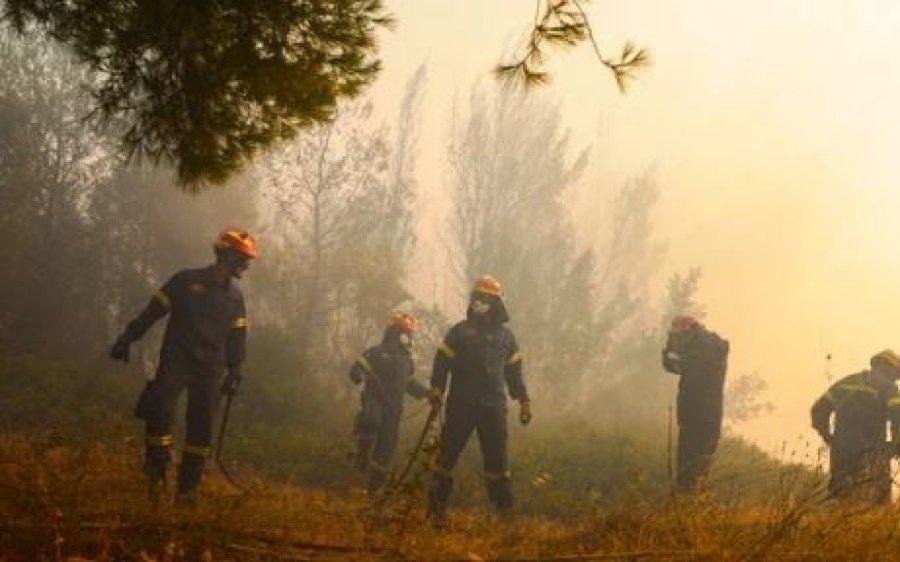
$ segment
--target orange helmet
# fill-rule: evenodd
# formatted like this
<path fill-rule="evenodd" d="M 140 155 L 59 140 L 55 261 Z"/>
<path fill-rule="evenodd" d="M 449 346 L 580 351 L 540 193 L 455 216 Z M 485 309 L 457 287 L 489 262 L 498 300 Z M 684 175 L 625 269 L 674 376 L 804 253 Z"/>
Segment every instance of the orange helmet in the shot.
<path fill-rule="evenodd" d="M 388 325 L 406 333 L 411 333 L 416 330 L 418 322 L 416 318 L 411 314 L 399 311 L 393 313 Z"/>
<path fill-rule="evenodd" d="M 671 331 L 678 332 L 686 331 L 701 326 L 700 322 L 694 317 L 689 315 L 678 315 L 673 318 L 671 322 Z"/>
<path fill-rule="evenodd" d="M 214 245 L 215 249 L 231 249 L 243 256 L 249 259 L 254 259 L 258 257 L 258 250 L 256 240 L 246 231 L 242 229 L 230 227 L 222 231 L 219 235 Z"/>
<path fill-rule="evenodd" d="M 491 275 L 481 275 L 476 282 L 472 292 L 478 293 L 482 293 L 499 297 L 502 297 L 502 287 L 499 281 Z"/>

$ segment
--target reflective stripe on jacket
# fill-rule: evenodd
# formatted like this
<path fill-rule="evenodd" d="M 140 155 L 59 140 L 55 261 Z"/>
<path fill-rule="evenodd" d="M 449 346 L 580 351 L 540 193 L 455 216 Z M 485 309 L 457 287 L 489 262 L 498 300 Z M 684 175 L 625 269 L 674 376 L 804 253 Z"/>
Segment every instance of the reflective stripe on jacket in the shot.
<path fill-rule="evenodd" d="M 216 280 L 213 267 L 198 269 L 188 269 L 179 271 L 156 293 L 142 313 L 129 324 L 126 330 L 133 341 L 142 337 L 154 322 L 165 315 L 169 315 L 160 355 L 163 362 L 171 358 L 188 358 L 200 364 L 212 367 L 236 366 L 243 362 L 245 355 L 247 321 L 243 296 L 237 284 L 233 279 L 224 287 Z"/>

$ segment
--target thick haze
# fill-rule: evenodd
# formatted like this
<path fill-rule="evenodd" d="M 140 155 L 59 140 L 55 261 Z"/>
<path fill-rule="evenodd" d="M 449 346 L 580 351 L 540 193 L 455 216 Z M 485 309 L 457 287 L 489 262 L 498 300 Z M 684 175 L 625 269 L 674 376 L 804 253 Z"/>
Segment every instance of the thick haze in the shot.
<path fill-rule="evenodd" d="M 593 237 L 592 211 L 608 190 L 652 168 L 662 190 L 656 235 L 668 244 L 667 258 L 659 267 L 659 286 L 673 272 L 696 266 L 704 271 L 699 299 L 706 305 L 708 324 L 732 341 L 731 374 L 758 371 L 767 381 L 775 412 L 739 429 L 768 449 L 808 437 L 808 407 L 826 385 L 825 353 L 834 354 L 830 370 L 834 378 L 864 367 L 870 354 L 883 347 L 900 347 L 895 318 L 900 316 L 900 250 L 895 241 L 900 192 L 894 185 L 900 137 L 900 56 L 896 55 L 896 30 L 900 28 L 900 4 L 889 2 L 802 1 L 712 2 L 706 0 L 636 1 L 591 3 L 590 15 L 601 45 L 612 55 L 626 38 L 651 49 L 653 65 L 624 97 L 585 46 L 551 55 L 553 82 L 544 92 L 560 102 L 577 146 L 592 145 L 592 163 L 578 198 L 579 222 L 586 241 Z M 428 64 L 428 82 L 422 117 L 419 216 L 423 221 L 440 220 L 441 184 L 446 182 L 444 154 L 454 100 L 463 100 L 479 78 L 490 88 L 490 69 L 526 33 L 535 5 L 523 0 L 409 0 L 390 3 L 399 25 L 383 39 L 384 73 L 373 91 L 376 101 L 395 108 L 407 78 L 423 62 Z M 434 261 L 427 249 L 416 265 L 423 271 Z"/>

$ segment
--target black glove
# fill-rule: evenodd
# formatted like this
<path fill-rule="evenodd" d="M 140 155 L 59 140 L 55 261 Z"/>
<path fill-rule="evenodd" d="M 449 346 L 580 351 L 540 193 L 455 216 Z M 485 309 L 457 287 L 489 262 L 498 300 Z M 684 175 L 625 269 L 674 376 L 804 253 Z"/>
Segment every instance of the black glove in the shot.
<path fill-rule="evenodd" d="M 131 339 L 124 334 L 119 336 L 112 346 L 110 353 L 110 357 L 115 360 L 119 360 L 128 363 L 129 359 L 129 348 L 131 344 Z"/>
<path fill-rule="evenodd" d="M 238 371 L 232 370 L 223 378 L 221 389 L 221 393 L 227 396 L 233 396 L 236 394 L 242 380 L 242 376 Z"/>
<path fill-rule="evenodd" d="M 528 425 L 532 419 L 532 416 L 530 404 L 531 404 L 529 400 L 521 400 L 520 403 L 520 407 L 519 420 L 522 425 Z"/>

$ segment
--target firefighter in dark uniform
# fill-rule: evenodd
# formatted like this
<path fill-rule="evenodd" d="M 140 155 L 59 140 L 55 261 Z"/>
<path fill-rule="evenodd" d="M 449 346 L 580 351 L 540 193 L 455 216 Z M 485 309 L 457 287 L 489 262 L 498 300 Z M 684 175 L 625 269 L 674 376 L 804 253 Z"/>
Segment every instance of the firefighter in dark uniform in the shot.
<path fill-rule="evenodd" d="M 215 411 L 220 393 L 234 394 L 241 380 L 241 365 L 244 360 L 247 323 L 243 296 L 234 278 L 239 278 L 247 270 L 249 261 L 258 255 L 256 242 L 246 231 L 230 227 L 220 234 L 214 245 L 216 259 L 214 264 L 205 268 L 181 270 L 169 279 L 140 314 L 129 323 L 112 347 L 111 358 L 127 362 L 130 345 L 141 338 L 157 320 L 169 315 L 155 378 L 147 384 L 138 401 L 134 414 L 146 423 L 145 471 L 148 478 L 151 499 L 157 500 L 165 484 L 167 468 L 172 458 L 174 412 L 179 395 L 187 388 L 186 437 L 178 469 L 177 498 L 180 503 L 190 504 L 196 502 L 196 491 L 205 461 L 210 452 Z"/>
<path fill-rule="evenodd" d="M 890 503 L 891 491 L 890 459 L 898 449 L 887 441 L 886 422 L 890 422 L 894 445 L 900 442 L 900 397 L 895 382 L 900 376 L 900 356 L 890 350 L 883 350 L 870 359 L 871 368 L 845 377 L 835 383 L 813 405 L 811 411 L 812 426 L 830 448 L 830 477 L 828 488 L 830 498 L 853 499 L 874 504 Z"/>
<path fill-rule="evenodd" d="M 477 432 L 484 463 L 484 478 L 489 499 L 496 512 L 507 512 L 514 505 L 507 458 L 507 393 L 520 404 L 520 422 L 524 425 L 531 421 L 530 399 L 522 375 L 522 358 L 514 334 L 506 325 L 509 317 L 502 299 L 501 285 L 495 278 L 485 275 L 478 279 L 472 291 L 466 319 L 451 328 L 435 356 L 431 379 L 431 400 L 435 408 L 442 403 L 449 384 L 446 402 L 446 417 L 440 441 L 440 447 L 428 493 L 428 517 L 436 526 L 446 525 L 446 507 L 453 485 L 452 472 L 459 456 L 473 431 Z"/>
<path fill-rule="evenodd" d="M 428 389 L 413 378 L 414 365 L 411 353 L 412 338 L 417 322 L 416 317 L 404 312 L 397 312 L 391 318 L 380 343 L 364 351 L 349 370 L 349 378 L 356 384 L 364 384 L 361 396 L 361 409 L 357 416 L 354 429 L 357 439 L 356 467 L 368 475 L 367 491 L 371 494 L 379 490 L 385 483 L 396 448 L 400 422 L 402 417 L 404 395 L 408 394 L 421 400 L 428 396 Z"/>
<path fill-rule="evenodd" d="M 721 434 L 723 411 L 723 394 L 729 348 L 729 342 L 706 328 L 694 317 L 684 315 L 675 317 L 672 321 L 666 345 L 662 352 L 662 363 L 665 370 L 679 376 L 677 403 L 678 436 L 676 485 L 680 492 L 691 493 L 696 492 L 710 469 Z"/>

